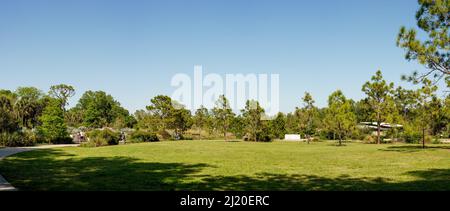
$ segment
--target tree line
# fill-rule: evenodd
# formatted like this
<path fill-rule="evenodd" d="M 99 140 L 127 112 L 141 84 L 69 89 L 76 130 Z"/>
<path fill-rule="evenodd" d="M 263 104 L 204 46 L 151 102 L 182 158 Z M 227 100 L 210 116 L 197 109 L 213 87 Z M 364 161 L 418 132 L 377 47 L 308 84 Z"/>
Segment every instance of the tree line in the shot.
<path fill-rule="evenodd" d="M 72 86 L 63 84 L 52 86 L 47 94 L 33 87 L 19 87 L 16 91 L 0 90 L 0 132 L 5 142 L 18 142 L 15 137 L 26 134 L 26 138 L 38 139 L 43 142 L 58 143 L 70 142 L 68 128 L 78 128 L 83 127 L 88 130 L 107 127 L 119 130 L 127 128 L 155 133 L 163 139 L 244 139 L 250 141 L 269 141 L 273 139 L 281 139 L 288 133 L 301 134 L 308 142 L 317 139 L 328 139 L 342 141 L 348 139 L 367 139 L 376 143 L 382 143 L 382 138 L 415 143 L 420 141 L 424 144 L 429 138 L 448 138 L 450 133 L 449 120 L 450 97 L 441 98 L 436 94 L 437 88 L 430 80 L 424 78 L 419 89 L 409 90 L 388 82 L 383 77 L 381 71 L 377 71 L 373 77 L 362 86 L 361 90 L 365 93 L 366 97 L 358 101 L 347 98 L 341 90 L 337 90 L 328 96 L 328 107 L 318 109 L 311 94 L 306 92 L 301 100 L 301 105 L 292 112 L 285 114 L 280 112 L 275 117 L 267 118 L 264 110 L 257 101 L 251 100 L 247 101 L 245 107 L 236 113 L 232 110 L 228 99 L 223 94 L 218 98 L 214 108 L 208 109 L 203 106 L 192 112 L 166 95 L 158 95 L 151 99 L 147 107 L 132 114 L 110 95 L 102 91 L 86 91 L 74 107 L 67 109 L 67 102 L 76 92 Z M 376 134 L 372 137 L 372 130 L 357 126 L 361 122 L 374 122 Z M 398 124 L 403 128 L 394 128 L 382 134 L 383 123 Z M 6 134 L 12 134 L 9 138 Z"/>

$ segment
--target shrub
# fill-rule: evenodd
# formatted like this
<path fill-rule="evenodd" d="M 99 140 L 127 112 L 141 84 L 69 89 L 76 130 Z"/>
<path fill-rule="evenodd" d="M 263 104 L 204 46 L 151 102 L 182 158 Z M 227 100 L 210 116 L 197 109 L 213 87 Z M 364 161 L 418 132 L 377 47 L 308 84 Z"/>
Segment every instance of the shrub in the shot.
<path fill-rule="evenodd" d="M 363 144 L 364 143 L 370 144 L 375 143 L 375 140 L 372 135 L 366 135 L 363 140 Z"/>
<path fill-rule="evenodd" d="M 82 146 L 91 147 L 105 146 L 112 145 L 118 145 L 118 144 L 120 140 L 120 134 L 111 130 L 107 129 L 103 129 L 105 130 L 95 130 L 91 131 L 86 135 L 89 137 L 89 141 L 86 143 L 82 144 Z"/>
<path fill-rule="evenodd" d="M 314 137 L 310 140 L 313 142 L 320 142 L 321 141 L 320 137 Z"/>
<path fill-rule="evenodd" d="M 401 136 L 404 141 L 404 142 L 409 143 L 418 143 L 420 142 L 422 138 L 422 134 L 419 132 L 409 130 L 405 130 Z"/>
<path fill-rule="evenodd" d="M 94 138 L 89 138 L 91 139 L 87 142 L 82 142 L 80 146 L 85 147 L 96 147 L 107 146 L 109 145 L 106 139 L 99 137 L 92 137 Z"/>
<path fill-rule="evenodd" d="M 158 136 L 155 133 L 143 131 L 136 131 L 131 134 L 130 141 L 133 142 L 137 142 L 135 143 L 142 142 L 158 142 L 159 140 Z"/>
<path fill-rule="evenodd" d="M 441 144 L 441 141 L 436 137 L 434 138 L 433 139 L 431 143 L 434 144 Z"/>
<path fill-rule="evenodd" d="M 261 131 L 263 132 L 257 133 L 257 141 L 260 142 L 271 142 L 273 139 L 271 135 L 266 131 Z"/>
<path fill-rule="evenodd" d="M 430 136 L 426 135 L 425 138 L 425 143 L 430 143 L 434 140 L 431 139 L 434 139 Z M 421 140 L 422 140 L 422 139 L 421 138 Z"/>
<path fill-rule="evenodd" d="M 191 135 L 182 135 L 181 138 L 181 140 L 194 140 L 194 137 Z"/>
<path fill-rule="evenodd" d="M 35 145 L 36 141 L 35 139 L 28 138 L 26 133 L 19 131 L 15 132 L 9 133 L 6 132 L 0 133 L 0 145 L 6 146 L 9 147 L 14 147 L 31 146 Z"/>

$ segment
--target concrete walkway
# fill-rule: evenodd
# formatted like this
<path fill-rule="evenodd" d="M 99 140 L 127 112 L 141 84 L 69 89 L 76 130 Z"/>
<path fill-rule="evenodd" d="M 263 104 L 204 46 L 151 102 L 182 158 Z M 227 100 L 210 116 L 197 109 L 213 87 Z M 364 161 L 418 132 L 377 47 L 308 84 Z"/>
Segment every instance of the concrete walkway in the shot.
<path fill-rule="evenodd" d="M 4 158 L 8 156 L 23 152 L 40 149 L 58 148 L 63 147 L 71 147 L 78 146 L 78 144 L 65 144 L 63 145 L 43 145 L 28 147 L 12 147 L 0 148 L 0 161 Z M 10 183 L 8 183 L 4 177 L 0 175 L 0 191 L 16 191 L 17 189 L 13 187 Z"/>

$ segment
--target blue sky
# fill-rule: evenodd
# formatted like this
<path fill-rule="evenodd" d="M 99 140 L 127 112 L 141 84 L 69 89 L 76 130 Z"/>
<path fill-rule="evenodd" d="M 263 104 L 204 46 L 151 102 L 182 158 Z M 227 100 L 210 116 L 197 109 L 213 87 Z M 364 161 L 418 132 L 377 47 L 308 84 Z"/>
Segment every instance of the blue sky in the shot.
<path fill-rule="evenodd" d="M 171 94 L 175 89 L 169 85 L 173 75 L 181 72 L 192 74 L 195 64 L 203 65 L 204 73 L 280 73 L 280 102 L 282 111 L 291 111 L 301 104 L 300 99 L 305 91 L 310 91 L 319 106 L 325 106 L 328 94 L 339 88 L 349 97 L 357 100 L 362 98 L 361 86 L 378 68 L 382 70 L 387 80 L 406 87 L 412 87 L 399 79 L 402 74 L 424 69 L 415 63 L 404 61 L 404 51 L 394 45 L 400 26 L 416 27 L 414 16 L 418 6 L 415 0 L 327 0 L 322 1 L 210 0 L 76 0 L 0 0 L 0 89 L 14 89 L 19 86 L 35 86 L 46 92 L 52 84 L 67 83 L 76 87 L 77 94 L 71 101 L 72 107 L 85 90 L 103 90 L 111 94 L 125 107 L 132 111 L 144 108 L 152 97 L 158 94 Z"/>

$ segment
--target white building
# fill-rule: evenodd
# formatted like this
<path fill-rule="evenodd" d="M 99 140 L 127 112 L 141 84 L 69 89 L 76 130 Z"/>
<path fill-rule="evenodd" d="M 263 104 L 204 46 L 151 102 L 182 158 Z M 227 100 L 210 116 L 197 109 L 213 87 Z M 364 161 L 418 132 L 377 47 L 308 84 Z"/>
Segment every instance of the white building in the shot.
<path fill-rule="evenodd" d="M 284 138 L 285 141 L 301 141 L 301 136 L 298 134 L 286 134 Z"/>

